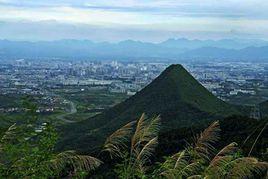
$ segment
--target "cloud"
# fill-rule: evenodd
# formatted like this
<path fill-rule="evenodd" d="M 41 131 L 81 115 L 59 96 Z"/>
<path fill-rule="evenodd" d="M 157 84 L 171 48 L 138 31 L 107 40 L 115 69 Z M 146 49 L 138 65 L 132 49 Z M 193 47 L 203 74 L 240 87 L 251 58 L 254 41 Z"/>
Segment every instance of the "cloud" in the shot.
<path fill-rule="evenodd" d="M 237 18 L 241 17 L 262 18 L 268 18 L 268 0 L 227 0 L 223 1 L 207 0 L 123 0 L 92 0 L 88 1 L 84 0 L 61 0 L 57 1 L 47 0 L 1 0 L 0 5 L 5 6 L 21 8 L 30 8 L 59 7 L 67 7 L 74 8 L 78 10 L 83 9 L 93 10 L 110 11 L 119 11 L 127 13 L 131 12 L 140 13 L 154 14 L 155 13 L 163 15 L 191 16 L 200 17 L 209 16 L 228 17 Z"/>
<path fill-rule="evenodd" d="M 210 32 L 213 34 L 227 34 L 233 31 L 242 34 L 258 34 L 262 38 L 267 38 L 268 24 L 268 0 L 227 0 L 223 1 L 215 0 L 122 0 L 58 0 L 0 0 L 0 11 L 1 15 L 0 20 L 19 24 L 19 22 L 24 21 L 40 23 L 53 20 L 63 24 L 68 24 L 72 25 L 83 24 L 87 26 L 100 26 L 107 29 L 111 28 L 115 31 L 122 32 L 122 30 L 131 32 L 132 36 L 138 38 L 139 35 L 133 35 L 136 29 L 136 34 L 145 34 L 146 31 L 155 32 L 155 34 L 161 34 L 165 32 L 170 35 L 183 34 L 179 32 L 187 32 L 193 36 L 198 32 L 204 36 L 208 37 L 208 34 L 200 32 Z M 33 31 L 30 27 L 28 31 Z M 210 36 L 215 37 L 215 35 Z"/>
<path fill-rule="evenodd" d="M 193 39 L 210 39 L 233 38 L 262 38 L 264 34 L 260 34 L 253 31 L 249 33 L 243 29 L 243 31 L 239 30 L 226 28 L 219 29 L 204 28 L 190 29 L 186 26 L 184 28 L 180 28 L 181 25 L 175 24 L 169 24 L 165 26 L 160 24 L 146 25 L 118 25 L 114 24 L 110 26 L 106 26 L 98 25 L 62 23 L 55 21 L 45 21 L 22 21 L 4 22 L 0 22 L 0 39 L 23 40 L 33 40 L 31 41 L 45 40 L 74 39 L 87 39 L 95 41 L 119 41 L 129 39 L 133 39 L 142 41 L 146 41 L 157 42 L 165 40 L 169 38 L 178 38 L 183 37 Z M 265 33 L 266 37 L 268 35 L 266 31 Z M 202 22 L 199 23 L 202 25 Z M 208 24 L 204 25 L 207 26 Z"/>

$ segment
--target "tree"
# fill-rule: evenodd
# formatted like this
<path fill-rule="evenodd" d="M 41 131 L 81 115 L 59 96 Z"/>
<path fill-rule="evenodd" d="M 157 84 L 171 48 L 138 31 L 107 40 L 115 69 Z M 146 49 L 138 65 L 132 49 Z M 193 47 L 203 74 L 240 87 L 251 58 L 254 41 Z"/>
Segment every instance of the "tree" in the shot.
<path fill-rule="evenodd" d="M 58 177 L 65 174 L 68 175 L 77 175 L 84 171 L 88 172 L 98 167 L 102 162 L 96 158 L 86 155 L 79 155 L 74 151 L 66 151 L 59 153 L 55 153 L 55 147 L 58 137 L 57 133 L 53 125 L 49 123 L 43 123 L 41 124 L 37 122 L 38 118 L 35 113 L 35 107 L 31 106 L 31 109 L 26 108 L 27 114 L 24 116 L 28 118 L 19 124 L 14 124 L 9 127 L 0 138 L 0 178 L 45 178 Z"/>

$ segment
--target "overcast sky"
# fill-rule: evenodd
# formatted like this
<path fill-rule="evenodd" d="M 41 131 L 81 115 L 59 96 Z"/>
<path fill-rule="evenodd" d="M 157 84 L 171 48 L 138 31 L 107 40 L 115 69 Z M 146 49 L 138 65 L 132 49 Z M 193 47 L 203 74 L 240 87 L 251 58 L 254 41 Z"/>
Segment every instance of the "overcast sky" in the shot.
<path fill-rule="evenodd" d="M 268 39 L 268 0 L 89 0 L 4 0 L 0 0 L 0 39 L 27 40 L 51 40 L 71 38 L 72 39 L 88 39 L 96 41 L 116 41 L 128 39 L 147 41 L 161 41 L 170 38 L 179 38 L 183 37 L 193 39 L 249 38 Z"/>

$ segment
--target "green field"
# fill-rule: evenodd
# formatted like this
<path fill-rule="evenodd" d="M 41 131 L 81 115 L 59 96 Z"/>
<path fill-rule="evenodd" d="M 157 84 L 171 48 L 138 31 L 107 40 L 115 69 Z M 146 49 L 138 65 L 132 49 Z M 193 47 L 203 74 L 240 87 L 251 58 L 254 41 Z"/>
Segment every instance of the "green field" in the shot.
<path fill-rule="evenodd" d="M 21 104 L 20 100 L 22 96 L 20 95 L 12 94 L 8 94 L 6 95 L 0 94 L 0 108 L 7 107 L 20 107 L 21 105 Z"/>
<path fill-rule="evenodd" d="M 86 119 L 95 115 L 121 102 L 127 98 L 128 97 L 126 94 L 116 93 L 112 93 L 106 88 L 92 88 L 85 86 L 81 87 L 73 86 L 65 86 L 64 88 L 58 89 L 54 89 L 53 92 L 54 93 L 62 97 L 62 98 L 71 102 L 75 105 L 77 112 L 65 116 L 66 119 L 74 121 L 80 121 Z M 84 89 L 83 91 L 80 89 Z"/>
<path fill-rule="evenodd" d="M 93 116 L 119 103 L 129 97 L 125 94 L 117 93 L 112 93 L 106 88 L 93 87 L 85 86 L 65 86 L 60 88 L 54 89 L 47 89 L 53 98 L 58 100 L 54 104 L 53 102 L 54 111 L 49 113 L 40 113 L 39 115 L 40 121 L 52 121 L 59 125 L 70 122 L 75 122 L 83 120 Z M 17 95 L 11 94 L 9 95 L 0 95 L 0 108 L 4 108 L 3 109 L 15 107 L 22 108 L 22 102 L 25 96 L 26 95 Z M 42 98 L 47 96 L 31 96 L 32 102 L 39 107 L 53 107 L 43 102 Z M 2 115 L 1 123 L 4 124 L 3 116 L 5 116 L 5 121 L 11 121 L 6 116 L 13 116 L 12 118 L 22 115 L 18 113 L 6 113 L 0 112 L 1 117 Z"/>

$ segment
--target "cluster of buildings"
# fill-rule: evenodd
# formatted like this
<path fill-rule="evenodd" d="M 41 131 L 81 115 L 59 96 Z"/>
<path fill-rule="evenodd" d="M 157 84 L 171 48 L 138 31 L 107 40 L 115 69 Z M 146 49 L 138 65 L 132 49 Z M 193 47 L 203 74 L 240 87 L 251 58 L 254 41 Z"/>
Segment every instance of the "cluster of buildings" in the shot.
<path fill-rule="evenodd" d="M 128 62 L 108 61 L 86 61 L 48 60 L 44 60 L 40 61 L 19 59 L 0 62 L 0 95 L 25 95 L 40 96 L 41 103 L 46 103 L 46 106 L 55 106 L 54 103 L 64 103 L 49 89 L 60 88 L 63 86 L 77 86 L 77 89 L 84 90 L 84 87 L 106 89 L 113 93 L 124 93 L 129 95 L 133 95 L 138 91 L 148 84 L 160 74 L 169 64 L 165 63 Z M 224 100 L 228 101 L 233 96 L 242 94 L 249 95 L 259 95 L 261 91 L 268 90 L 268 64 L 252 63 L 221 63 L 217 62 L 203 63 L 190 62 L 183 64 L 190 73 L 210 91 L 215 95 Z M 50 108 L 41 110 L 55 110 Z M 265 100 L 268 96 L 262 95 Z"/>
<path fill-rule="evenodd" d="M 190 64 L 189 68 L 194 77 L 198 80 L 210 91 L 215 95 L 226 101 L 230 101 L 234 96 L 257 96 L 262 100 L 267 100 L 268 98 L 267 94 L 268 90 L 268 64 L 264 63 L 260 64 L 261 63 L 222 63 L 216 62 L 218 63 L 200 64 Z"/>
<path fill-rule="evenodd" d="M 3 64 L 0 64 L 0 77 L 1 81 L 0 83 L 1 89 L 0 93 L 7 93 L 40 94 L 44 94 L 50 88 L 61 86 L 75 85 L 78 86 L 107 86 L 111 92 L 120 92 L 124 93 L 137 91 L 150 82 L 167 66 L 167 64 L 147 63 L 120 63 L 116 61 L 108 62 L 71 61 L 73 62 L 59 61 L 41 61 L 43 62 L 23 60 L 22 59 Z"/>

